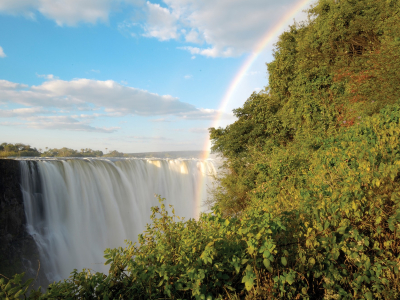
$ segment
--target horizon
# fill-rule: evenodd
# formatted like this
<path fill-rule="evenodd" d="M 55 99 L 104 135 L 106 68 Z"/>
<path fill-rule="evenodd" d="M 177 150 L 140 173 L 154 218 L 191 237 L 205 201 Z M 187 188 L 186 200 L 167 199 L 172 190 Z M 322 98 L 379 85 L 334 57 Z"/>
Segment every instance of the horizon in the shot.
<path fill-rule="evenodd" d="M 298 22 L 306 19 L 306 13 L 292 10 L 305 3 L 309 6 L 313 1 L 298 0 L 272 1 L 235 1 L 221 0 L 217 2 L 185 0 L 144 1 L 140 0 L 68 1 L 62 6 L 57 3 L 15 0 L 0 4 L 0 26 L 7 29 L 0 32 L 0 142 L 28 144 L 38 149 L 67 147 L 73 149 L 90 148 L 103 151 L 107 148 L 126 153 L 137 153 L 183 151 L 204 151 L 208 138 L 208 130 L 218 117 L 219 126 L 225 126 L 235 121 L 232 109 L 240 107 L 252 93 L 262 91 L 267 84 L 267 72 L 265 64 L 273 59 L 273 44 L 277 38 L 294 20 L 281 21 L 290 14 Z M 256 47 L 281 22 L 282 26 L 261 50 Z M 236 76 L 250 57 L 254 58 L 238 82 Z M 233 91 L 221 106 L 224 96 L 233 87 Z"/>

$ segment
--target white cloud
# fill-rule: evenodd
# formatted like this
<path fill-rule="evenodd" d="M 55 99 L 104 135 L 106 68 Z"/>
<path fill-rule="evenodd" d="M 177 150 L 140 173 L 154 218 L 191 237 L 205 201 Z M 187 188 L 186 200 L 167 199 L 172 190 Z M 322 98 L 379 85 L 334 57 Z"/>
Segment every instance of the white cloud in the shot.
<path fill-rule="evenodd" d="M 190 75 L 185 75 L 184 78 L 186 79 L 190 79 L 194 76 Z"/>
<path fill-rule="evenodd" d="M 39 0 L 3 0 L 1 1 L 0 2 L 0 12 L 4 12 L 6 13 L 15 15 L 20 14 L 24 15 L 27 17 L 33 18 L 34 16 L 34 12 L 37 8 L 39 4 Z"/>
<path fill-rule="evenodd" d="M 293 6 L 299 2 L 298 0 L 283 0 L 279 1 L 271 0 L 250 0 L 246 1 L 240 0 L 163 0 L 167 6 L 166 10 L 178 19 L 174 22 L 174 27 L 182 33 L 186 42 L 190 43 L 201 44 L 205 43 L 207 45 L 202 48 L 188 46 L 179 48 L 189 51 L 192 54 L 197 54 L 209 57 L 228 57 L 242 55 L 240 54 L 251 52 L 270 30 L 291 10 Z M 289 24 L 293 21 L 289 19 Z M 169 27 L 167 23 L 164 26 Z"/>
<path fill-rule="evenodd" d="M 231 48 L 227 48 L 222 51 L 214 47 L 212 48 L 207 48 L 203 49 L 196 47 L 188 46 L 184 46 L 186 47 L 178 47 L 178 49 L 185 50 L 189 51 L 191 54 L 204 55 L 202 56 L 213 57 L 229 57 L 233 55 L 234 53 L 234 49 L 230 47 Z M 193 55 L 192 58 L 193 60 Z"/>
<path fill-rule="evenodd" d="M 204 109 L 200 108 L 195 111 L 191 111 L 177 114 L 177 115 L 180 119 L 193 120 L 211 120 L 215 119 L 218 115 L 220 113 L 216 110 L 212 109 Z"/>
<path fill-rule="evenodd" d="M 257 45 L 287 14 L 301 0 L 246 0 L 163 0 L 162 5 L 142 0 L 0 0 L 0 13 L 24 15 L 33 19 L 38 12 L 62 26 L 74 26 L 81 22 L 89 23 L 108 22 L 110 13 L 127 6 L 131 8 L 132 22 L 126 21 L 118 25 L 118 29 L 127 36 L 136 36 L 135 32 L 131 32 L 131 28 L 139 26 L 143 29 L 143 36 L 163 41 L 177 39 L 185 43 L 204 45 L 200 47 L 181 47 L 193 55 L 197 54 L 209 57 L 227 57 L 236 56 L 253 51 Z M 305 13 L 299 18 L 305 20 Z M 294 21 L 288 20 L 288 24 Z"/>
<path fill-rule="evenodd" d="M 0 78 L 0 91 L 7 90 L 9 89 L 14 90 L 28 88 L 28 85 L 16 83 L 11 82 L 6 80 L 1 80 Z"/>
<path fill-rule="evenodd" d="M 149 120 L 152 122 L 172 122 L 172 121 L 165 118 L 161 118 L 157 119 Z"/>
<path fill-rule="evenodd" d="M 95 24 L 99 21 L 107 23 L 109 14 L 113 10 L 118 9 L 120 3 L 124 2 L 131 5 L 143 5 L 144 1 L 142 0 L 0 0 L 0 12 L 16 15 L 24 15 L 30 18 L 35 18 L 35 14 L 38 12 L 50 19 L 54 20 L 59 26 L 67 25 L 72 26 L 76 25 L 80 22 L 83 22 Z"/>
<path fill-rule="evenodd" d="M 0 45 L 0 57 L 2 58 L 6 57 L 6 54 L 5 54 L 3 49 Z"/>
<path fill-rule="evenodd" d="M 35 115 L 40 114 L 45 114 L 50 113 L 50 111 L 40 107 L 33 107 L 29 108 L 22 108 L 7 110 L 0 109 L 0 117 L 4 118 L 19 117 L 26 117 Z"/>
<path fill-rule="evenodd" d="M 49 74 L 45 75 L 47 74 L 42 75 L 40 74 L 36 74 L 36 76 L 40 78 L 44 78 L 48 80 L 58 79 L 59 78 L 53 75 L 54 74 Z"/>
<path fill-rule="evenodd" d="M 86 79 L 76 79 L 69 81 L 57 79 L 46 81 L 40 85 L 30 87 L 0 79 L 0 103 L 8 103 L 17 104 L 29 107 L 38 107 L 86 111 L 89 110 L 103 109 L 107 112 L 109 116 L 121 116 L 130 114 L 146 116 L 167 115 L 174 115 L 181 118 L 200 119 L 209 118 L 217 111 L 204 109 L 198 109 L 194 105 L 183 102 L 176 98 L 169 95 L 160 95 L 143 90 L 127 86 L 122 85 L 112 80 L 102 81 Z"/>
<path fill-rule="evenodd" d="M 30 128 L 41 129 L 69 130 L 72 131 L 81 131 L 94 132 L 111 133 L 116 131 L 120 128 L 118 127 L 104 128 L 92 126 L 85 122 L 81 121 L 69 116 L 34 116 L 26 118 L 27 122 L 27 126 Z"/>
<path fill-rule="evenodd" d="M 200 44 L 202 43 L 202 41 L 199 36 L 199 33 L 197 31 L 192 29 L 189 33 L 185 35 L 185 38 L 186 42 Z"/>
<path fill-rule="evenodd" d="M 147 9 L 147 21 L 144 27 L 144 36 L 149 37 L 153 37 L 158 39 L 162 41 L 178 38 L 177 28 L 178 28 L 176 23 L 178 19 L 177 15 L 172 13 L 166 8 L 161 7 L 159 4 L 153 4 L 149 2 L 146 3 Z"/>
<path fill-rule="evenodd" d="M 140 140 L 171 140 L 170 138 L 166 138 L 161 136 L 157 136 L 153 137 L 149 136 L 127 136 L 129 137 L 125 137 L 129 139 Z"/>
<path fill-rule="evenodd" d="M 119 127 L 103 128 L 90 126 L 88 122 L 100 116 L 99 114 L 88 115 L 80 114 L 82 115 L 62 116 L 40 116 L 43 114 L 56 114 L 61 112 L 47 110 L 41 107 L 31 107 L 29 108 L 22 108 L 7 110 L 0 109 L 0 118 L 18 118 L 23 120 L 26 122 L 2 122 L 1 125 L 14 126 L 25 126 L 30 128 L 43 129 L 57 129 L 77 131 L 99 132 L 110 133 L 119 129 Z"/>

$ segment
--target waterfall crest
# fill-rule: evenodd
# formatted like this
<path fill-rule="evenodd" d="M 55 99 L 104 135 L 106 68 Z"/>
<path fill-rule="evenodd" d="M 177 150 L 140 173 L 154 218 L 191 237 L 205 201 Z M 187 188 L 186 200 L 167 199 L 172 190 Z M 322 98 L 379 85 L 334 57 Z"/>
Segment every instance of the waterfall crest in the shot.
<path fill-rule="evenodd" d="M 55 160 L 20 161 L 22 175 L 21 182 L 28 227 L 28 231 L 34 238 L 40 250 L 50 281 L 66 279 L 74 269 L 80 270 L 84 268 L 107 273 L 108 268 L 104 264 L 103 253 L 105 249 L 123 246 L 125 238 L 134 241 L 150 221 L 151 207 L 159 204 L 154 195 L 158 194 L 167 199 L 165 204 L 172 204 L 177 215 L 187 218 L 195 218 L 206 196 L 206 185 L 212 181 L 211 175 L 216 172 L 212 161 L 189 160 L 179 159 L 174 160 L 152 159 L 118 159 L 114 160 L 96 159 L 65 159 Z"/>

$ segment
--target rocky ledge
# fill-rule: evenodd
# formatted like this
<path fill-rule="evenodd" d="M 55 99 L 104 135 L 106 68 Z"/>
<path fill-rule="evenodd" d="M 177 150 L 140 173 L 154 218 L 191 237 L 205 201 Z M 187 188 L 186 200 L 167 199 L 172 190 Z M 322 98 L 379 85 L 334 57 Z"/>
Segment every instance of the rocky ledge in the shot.
<path fill-rule="evenodd" d="M 39 270 L 39 276 L 35 282 L 35 286 L 47 286 L 47 281 L 43 270 L 39 269 L 39 253 L 35 242 L 31 235 L 29 235 L 26 229 L 26 221 L 21 185 L 20 165 L 18 161 L 10 159 L 0 159 L 0 274 L 9 278 L 15 274 L 25 272 L 27 278 L 35 278 Z"/>

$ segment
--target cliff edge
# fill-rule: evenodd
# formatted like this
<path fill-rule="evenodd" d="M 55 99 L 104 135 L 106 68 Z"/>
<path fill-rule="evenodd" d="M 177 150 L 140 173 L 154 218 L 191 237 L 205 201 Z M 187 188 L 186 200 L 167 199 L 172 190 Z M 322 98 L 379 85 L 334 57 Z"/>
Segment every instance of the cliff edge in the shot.
<path fill-rule="evenodd" d="M 15 274 L 25 272 L 27 278 L 35 278 L 39 267 L 39 252 L 35 242 L 31 235 L 29 235 L 26 229 L 26 220 L 22 193 L 20 185 L 21 179 L 19 161 L 8 159 L 0 159 L 0 274 L 9 278 Z M 45 278 L 43 270 L 41 270 L 34 286 L 47 286 L 47 281 Z"/>

